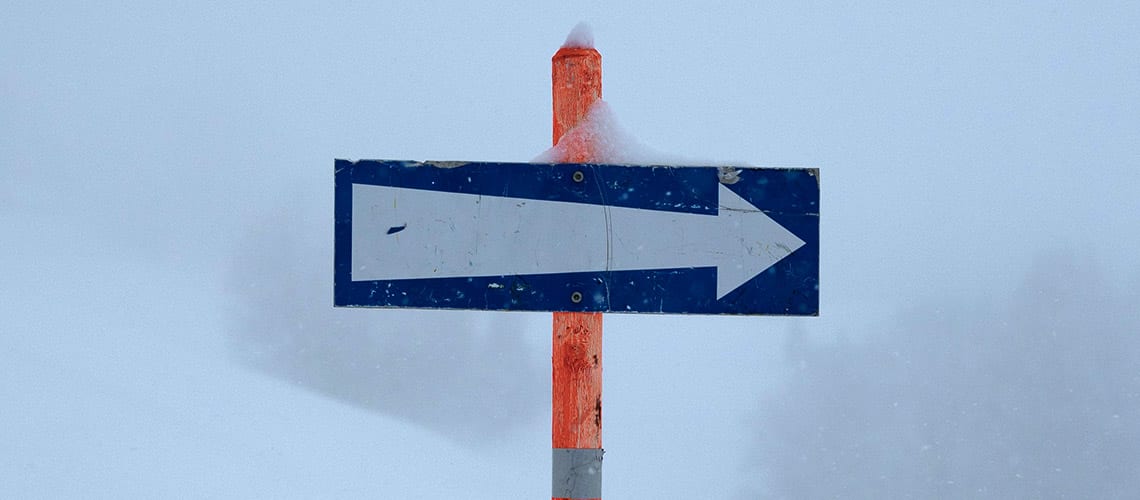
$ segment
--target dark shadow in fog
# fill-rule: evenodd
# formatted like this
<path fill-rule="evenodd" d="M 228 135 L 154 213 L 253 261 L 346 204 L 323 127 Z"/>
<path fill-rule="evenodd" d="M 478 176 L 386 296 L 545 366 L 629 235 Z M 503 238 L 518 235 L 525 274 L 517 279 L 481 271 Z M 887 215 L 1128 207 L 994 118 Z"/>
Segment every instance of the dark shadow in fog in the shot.
<path fill-rule="evenodd" d="M 229 279 L 234 305 L 231 336 L 233 351 L 240 362 L 286 382 L 353 405 L 409 421 L 468 445 L 499 437 L 516 426 L 540 416 L 548 407 L 549 369 L 541 355 L 524 336 L 549 337 L 549 325 L 533 315 L 514 313 L 480 313 L 445 311 L 412 311 L 332 308 L 332 211 L 292 208 L 265 218 L 241 247 Z"/>
<path fill-rule="evenodd" d="M 1128 498 L 1140 491 L 1140 315 L 1137 311 L 1137 286 L 1121 293 L 1112 289 L 1095 267 L 1070 255 L 1052 255 L 1040 258 L 1017 294 L 1002 304 L 937 303 L 901 313 L 890 327 L 877 334 L 857 335 L 830 345 L 808 345 L 799 335 L 792 339 L 789 352 L 793 376 L 785 392 L 764 404 L 756 445 L 755 482 L 746 497 L 797 498 Z"/>

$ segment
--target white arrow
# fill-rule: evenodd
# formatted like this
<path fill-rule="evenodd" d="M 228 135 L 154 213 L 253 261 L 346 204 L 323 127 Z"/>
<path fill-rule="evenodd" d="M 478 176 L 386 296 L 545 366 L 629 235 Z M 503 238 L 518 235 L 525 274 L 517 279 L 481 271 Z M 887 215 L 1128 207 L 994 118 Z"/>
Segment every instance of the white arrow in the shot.
<path fill-rule="evenodd" d="M 717 300 L 804 245 L 803 241 L 721 183 L 717 216 L 553 201 L 543 201 L 358 184 L 353 184 L 352 243 L 352 281 L 463 277 L 717 267 Z"/>

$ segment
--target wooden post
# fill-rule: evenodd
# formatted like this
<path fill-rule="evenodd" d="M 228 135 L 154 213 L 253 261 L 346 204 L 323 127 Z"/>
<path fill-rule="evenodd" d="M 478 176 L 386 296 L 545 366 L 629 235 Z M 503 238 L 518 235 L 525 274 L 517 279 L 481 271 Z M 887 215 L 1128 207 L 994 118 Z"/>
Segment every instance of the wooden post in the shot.
<path fill-rule="evenodd" d="M 602 313 L 554 312 L 553 317 L 552 383 L 552 447 L 554 451 L 553 466 L 555 486 L 551 498 L 600 498 L 602 403 Z M 552 57 L 553 143 L 557 145 L 562 136 L 584 118 L 592 105 L 601 98 L 601 56 L 594 48 L 563 47 Z M 569 145 L 567 162 L 585 162 L 594 160 L 591 145 L 587 143 Z M 596 482 L 596 489 L 576 487 L 576 491 L 596 491 L 598 496 L 557 496 L 557 492 L 571 491 L 568 486 L 559 486 L 560 477 L 563 482 Z M 567 468 L 575 468 L 571 476 L 567 476 Z"/>

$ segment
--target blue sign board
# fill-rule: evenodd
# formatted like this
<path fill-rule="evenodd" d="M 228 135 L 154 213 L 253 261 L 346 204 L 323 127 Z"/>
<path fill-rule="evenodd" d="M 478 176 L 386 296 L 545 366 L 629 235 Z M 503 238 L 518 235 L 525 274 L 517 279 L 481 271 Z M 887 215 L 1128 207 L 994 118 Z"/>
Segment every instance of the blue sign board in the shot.
<path fill-rule="evenodd" d="M 819 170 L 786 168 L 647 166 L 592 164 L 560 164 L 335 160 L 335 216 L 334 305 L 339 306 L 495 310 L 774 315 L 818 315 L 819 235 Z"/>

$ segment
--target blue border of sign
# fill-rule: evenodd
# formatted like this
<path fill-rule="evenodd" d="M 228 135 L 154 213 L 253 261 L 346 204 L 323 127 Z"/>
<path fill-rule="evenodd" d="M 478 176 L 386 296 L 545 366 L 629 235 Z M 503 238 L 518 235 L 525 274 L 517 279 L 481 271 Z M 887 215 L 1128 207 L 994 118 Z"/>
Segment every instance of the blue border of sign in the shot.
<path fill-rule="evenodd" d="M 734 167 L 742 172 L 727 186 L 805 242 L 802 247 L 718 301 L 716 297 L 716 269 L 711 267 L 677 269 L 397 280 L 351 281 L 352 184 L 365 184 L 528 199 L 558 201 L 705 214 L 717 214 L 718 188 L 725 167 L 457 162 L 429 162 L 337 159 L 334 163 L 335 193 L 334 305 L 340 307 L 434 308 L 488 310 L 817 316 L 819 312 L 819 173 L 818 169 Z M 569 300 L 573 291 L 580 291 L 584 298 L 578 304 Z M 574 183 L 575 172 L 584 176 Z"/>

